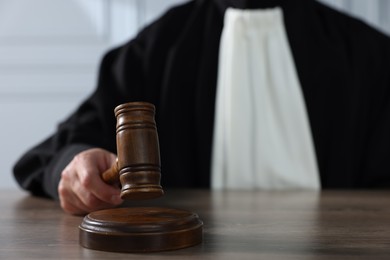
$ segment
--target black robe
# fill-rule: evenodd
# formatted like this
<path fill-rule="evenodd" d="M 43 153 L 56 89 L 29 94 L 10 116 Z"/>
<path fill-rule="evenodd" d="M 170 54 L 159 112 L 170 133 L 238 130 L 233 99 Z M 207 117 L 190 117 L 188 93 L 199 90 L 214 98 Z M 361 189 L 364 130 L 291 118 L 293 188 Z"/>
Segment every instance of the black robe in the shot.
<path fill-rule="evenodd" d="M 19 184 L 34 194 L 58 197 L 57 188 L 61 171 L 78 152 L 93 147 L 100 147 L 115 152 L 115 118 L 112 110 L 119 104 L 131 101 L 147 101 L 155 104 L 157 112 L 156 117 L 160 141 L 163 187 L 185 187 L 202 188 L 210 186 L 210 170 L 219 42 L 222 29 L 224 12 L 228 6 L 240 8 L 263 8 L 278 5 L 282 7 L 286 29 L 304 96 L 309 117 L 319 169 L 322 188 L 373 188 L 390 187 L 390 39 L 386 36 L 357 20 L 312 0 L 254 0 L 250 1 L 236 0 L 196 0 L 173 8 L 156 21 L 141 31 L 137 37 L 128 43 L 107 53 L 101 64 L 97 89 L 67 120 L 60 124 L 55 134 L 26 153 L 15 165 L 14 174 Z"/>

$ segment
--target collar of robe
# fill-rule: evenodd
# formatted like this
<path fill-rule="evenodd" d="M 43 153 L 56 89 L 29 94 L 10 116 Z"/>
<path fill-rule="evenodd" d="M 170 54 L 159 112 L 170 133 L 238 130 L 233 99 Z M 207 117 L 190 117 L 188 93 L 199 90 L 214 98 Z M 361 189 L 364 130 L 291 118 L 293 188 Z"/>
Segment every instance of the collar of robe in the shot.
<path fill-rule="evenodd" d="M 229 7 L 240 9 L 260 9 L 271 8 L 279 6 L 285 8 L 285 7 L 296 6 L 307 0 L 215 0 L 218 6 L 223 12 Z"/>

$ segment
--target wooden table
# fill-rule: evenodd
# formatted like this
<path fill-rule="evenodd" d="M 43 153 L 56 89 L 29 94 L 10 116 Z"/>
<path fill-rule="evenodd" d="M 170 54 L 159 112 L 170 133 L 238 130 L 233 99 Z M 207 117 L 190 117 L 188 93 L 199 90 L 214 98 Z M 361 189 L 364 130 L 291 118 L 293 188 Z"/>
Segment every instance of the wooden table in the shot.
<path fill-rule="evenodd" d="M 332 259 L 390 259 L 390 191 L 327 191 L 318 193 L 314 192 L 213 192 L 198 190 L 170 191 L 161 199 L 147 202 L 146 205 L 159 205 L 190 210 L 198 213 L 204 223 L 204 239 L 202 244 L 194 247 L 173 251 L 148 254 L 133 254 L 113 253 L 86 249 L 78 245 L 78 226 L 83 218 L 64 214 L 58 204 L 50 200 L 32 197 L 21 191 L 10 191 L 2 190 L 0 194 L 0 259 L 214 259 Z"/>

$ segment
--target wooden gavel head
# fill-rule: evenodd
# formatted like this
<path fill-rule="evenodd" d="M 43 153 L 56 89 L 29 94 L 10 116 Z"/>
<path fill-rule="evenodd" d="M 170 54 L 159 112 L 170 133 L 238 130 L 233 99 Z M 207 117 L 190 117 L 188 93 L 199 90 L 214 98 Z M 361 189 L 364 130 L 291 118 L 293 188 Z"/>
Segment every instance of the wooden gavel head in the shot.
<path fill-rule="evenodd" d="M 164 194 L 162 187 L 160 186 L 161 172 L 159 144 L 155 118 L 155 109 L 154 105 L 146 102 L 132 102 L 119 105 L 114 110 L 117 121 L 116 128 L 117 158 L 116 164 L 110 169 L 103 173 L 102 177 L 104 181 L 111 184 L 120 182 L 121 186 L 121 198 L 127 200 L 131 200 L 150 199 L 159 197 Z"/>

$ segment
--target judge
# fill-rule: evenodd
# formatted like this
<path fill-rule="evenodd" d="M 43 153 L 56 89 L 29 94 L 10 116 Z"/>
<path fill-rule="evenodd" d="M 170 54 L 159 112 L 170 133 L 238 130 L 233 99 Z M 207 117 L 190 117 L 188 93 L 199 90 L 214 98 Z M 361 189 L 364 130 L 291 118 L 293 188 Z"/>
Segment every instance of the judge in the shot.
<path fill-rule="evenodd" d="M 97 89 L 58 128 L 54 134 L 22 156 L 14 168 L 14 174 L 20 186 L 34 194 L 59 199 L 64 210 L 73 214 L 80 214 L 120 204 L 119 189 L 105 184 L 99 176 L 114 163 L 116 148 L 114 106 L 131 101 L 146 101 L 155 104 L 162 165 L 162 183 L 163 187 L 231 189 L 318 189 L 341 188 L 349 189 L 390 187 L 390 38 L 361 22 L 313 0 L 196 0 L 173 8 L 139 33 L 137 37 L 126 44 L 107 53 L 101 64 Z"/>

